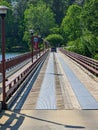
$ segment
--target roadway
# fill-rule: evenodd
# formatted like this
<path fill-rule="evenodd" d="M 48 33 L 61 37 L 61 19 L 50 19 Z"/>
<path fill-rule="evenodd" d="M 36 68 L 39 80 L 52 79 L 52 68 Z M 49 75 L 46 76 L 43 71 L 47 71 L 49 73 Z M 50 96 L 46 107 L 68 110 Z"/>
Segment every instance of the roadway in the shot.
<path fill-rule="evenodd" d="M 45 62 L 46 62 L 43 66 L 43 67 L 37 79 L 32 87 L 32 88 L 28 96 L 24 102 L 24 104 L 20 105 L 22 107 L 20 108 L 18 106 L 13 109 L 52 109 L 69 109 L 73 110 L 78 109 L 84 109 L 91 110 L 98 109 L 98 90 L 97 85 L 98 87 L 98 82 L 93 79 L 82 69 L 71 60 L 67 57 L 59 52 L 60 53 L 51 53 Z"/>
<path fill-rule="evenodd" d="M 18 97 L 20 98 L 21 96 L 22 102 L 18 100 L 18 102 L 16 101 L 14 106 L 10 109 L 6 111 L 2 111 L 1 115 L 0 116 L 0 129 L 3 130 L 7 129 L 16 130 L 25 130 L 29 129 L 40 130 L 82 130 L 80 129 L 87 130 L 97 130 L 98 128 L 98 82 L 97 78 L 92 77 L 92 75 L 86 70 L 78 64 L 60 52 L 55 53 L 50 53 L 42 67 L 38 76 L 34 83 L 30 84 L 31 88 L 30 87 L 30 91 L 27 96 L 26 91 L 25 91 Z M 24 95 L 26 95 L 26 98 L 24 98 Z"/>

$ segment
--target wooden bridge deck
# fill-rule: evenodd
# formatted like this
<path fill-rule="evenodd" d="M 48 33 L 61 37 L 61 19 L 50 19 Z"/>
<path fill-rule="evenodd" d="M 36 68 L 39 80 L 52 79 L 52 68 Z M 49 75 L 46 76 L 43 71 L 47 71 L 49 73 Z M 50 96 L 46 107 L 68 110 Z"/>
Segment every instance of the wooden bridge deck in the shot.
<path fill-rule="evenodd" d="M 17 104 L 10 110 L 2 111 L 0 114 L 0 130 L 5 130 L 9 129 L 14 130 L 25 130 L 29 129 L 40 130 L 77 130 L 82 130 L 80 129 L 87 130 L 97 130 L 98 128 L 98 110 L 97 106 L 98 100 L 98 79 L 94 77 L 91 76 L 94 76 L 90 73 L 80 65 L 75 62 L 60 52 L 55 53 L 50 53 L 44 63 L 37 78 L 33 84 L 33 86 L 31 83 L 31 89 L 29 93 L 26 98 L 25 102 L 22 98 L 26 95 L 26 91 L 23 92 L 18 98 L 22 99 L 20 103 L 18 101 L 14 103 Z M 50 100 L 54 95 L 54 101 Z M 54 108 L 51 102 L 54 102 L 55 106 Z M 51 88 L 52 92 L 49 90 Z M 92 110 L 92 109 L 96 109 L 97 110 Z M 52 76 L 50 79 L 50 75 Z M 81 102 L 81 98 L 83 98 L 82 100 Z M 28 85 L 29 87 L 29 82 Z M 45 95 L 42 94 L 44 93 Z M 85 109 L 87 110 L 82 110 Z"/>
<path fill-rule="evenodd" d="M 26 100 L 21 108 L 17 107 L 13 108 L 16 109 L 60 109 L 68 109 L 72 110 L 79 109 L 98 109 L 98 82 L 88 75 L 84 70 L 80 68 L 82 67 L 75 62 L 61 53 L 62 52 L 57 52 L 59 53 L 50 53 L 50 54 L 44 64 L 37 79 L 32 87 L 32 88 Z"/>

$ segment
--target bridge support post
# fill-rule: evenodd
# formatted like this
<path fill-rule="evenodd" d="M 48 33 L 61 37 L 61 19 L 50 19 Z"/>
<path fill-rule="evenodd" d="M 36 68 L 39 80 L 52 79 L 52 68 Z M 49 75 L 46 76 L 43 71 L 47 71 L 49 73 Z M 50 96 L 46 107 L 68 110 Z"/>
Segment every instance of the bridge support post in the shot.
<path fill-rule="evenodd" d="M 33 62 L 33 46 L 34 42 L 33 44 L 34 38 L 33 39 L 34 30 L 32 29 L 30 30 L 29 31 L 31 35 L 31 45 L 32 51 L 31 55 L 32 59 L 32 64 Z"/>
<path fill-rule="evenodd" d="M 5 110 L 6 106 L 6 98 L 5 100 L 6 96 L 6 92 L 5 88 L 6 90 L 5 85 L 5 68 L 6 70 L 5 65 L 5 32 L 4 19 L 5 16 L 2 16 L 2 73 L 3 83 L 2 81 L 3 89 L 3 107 Z"/>
<path fill-rule="evenodd" d="M 8 7 L 4 6 L 0 6 L 0 14 L 1 18 L 2 22 L 1 20 L 2 34 L 2 39 L 1 37 L 2 41 L 2 78 L 3 82 L 2 80 L 3 92 L 3 103 L 2 106 L 3 104 L 3 109 L 6 109 L 6 88 L 5 81 L 6 83 L 5 72 L 6 68 L 5 64 L 6 66 L 5 59 L 5 24 L 4 19 L 6 15 Z"/>

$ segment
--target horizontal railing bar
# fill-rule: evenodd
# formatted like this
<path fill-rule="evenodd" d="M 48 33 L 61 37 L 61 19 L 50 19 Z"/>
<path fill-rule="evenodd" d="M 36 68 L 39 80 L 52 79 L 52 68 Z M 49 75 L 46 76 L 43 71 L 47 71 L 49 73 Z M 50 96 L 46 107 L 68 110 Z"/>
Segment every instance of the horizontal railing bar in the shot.
<path fill-rule="evenodd" d="M 68 51 L 69 50 L 60 49 L 60 51 L 75 61 L 80 64 L 92 73 L 97 76 L 98 76 L 98 61 L 92 59 L 85 56 L 80 55 L 76 53 Z"/>
<path fill-rule="evenodd" d="M 17 56 L 13 58 L 7 59 L 5 65 L 6 63 L 6 70 L 15 66 L 30 58 L 32 57 L 32 53 L 27 53 L 19 56 Z M 2 72 L 2 60 L 0 63 L 0 72 Z M 35 55 L 40 52 L 37 51 L 34 51 L 34 55 Z M 42 51 L 41 49 L 40 51 Z"/>
<path fill-rule="evenodd" d="M 7 102 L 12 95 L 12 92 L 13 94 L 16 90 L 16 88 L 17 90 L 19 86 L 22 82 L 29 74 L 31 71 L 35 72 L 38 66 L 42 60 L 44 56 L 47 52 L 43 55 L 31 65 L 25 70 L 14 79 L 9 83 L 6 85 L 7 92 L 6 93 L 6 100 Z M 8 91 L 9 86 L 11 86 L 9 90 Z M 9 84 L 14 84 L 12 86 Z M 21 78 L 18 77 L 22 76 L 21 77 Z M 25 71 L 25 75 L 24 73 Z M 23 75 L 24 75 L 24 76 L 23 77 Z M 16 83 L 16 81 L 17 81 L 17 82 Z"/>

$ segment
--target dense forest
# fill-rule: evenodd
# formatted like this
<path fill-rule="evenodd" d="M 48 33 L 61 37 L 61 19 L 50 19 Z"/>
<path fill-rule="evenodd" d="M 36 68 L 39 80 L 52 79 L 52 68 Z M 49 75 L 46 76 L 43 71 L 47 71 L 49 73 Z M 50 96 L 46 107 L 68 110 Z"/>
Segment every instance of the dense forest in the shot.
<path fill-rule="evenodd" d="M 6 51 L 12 52 L 13 51 L 21 51 L 25 52 L 30 50 L 30 38 L 31 36 L 29 30 L 32 29 L 34 30 L 34 35 L 39 35 L 50 42 L 52 46 L 61 46 L 69 50 L 98 60 L 98 0 L 0 0 L 0 5 L 5 5 L 9 7 L 9 9 L 6 18 Z M 1 47 L 1 38 L 0 40 L 0 49 Z M 1 27 L 1 19 L 0 21 L 0 29 Z M 1 30 L 0 32 L 0 37 L 1 35 Z"/>

